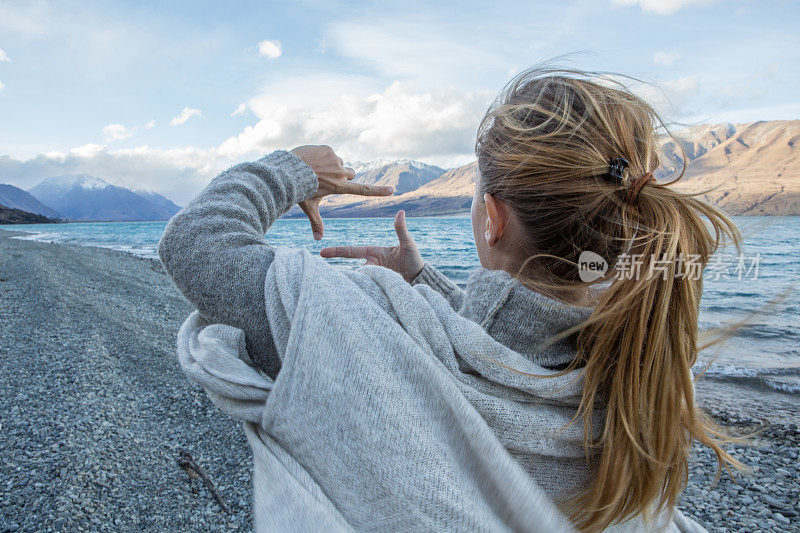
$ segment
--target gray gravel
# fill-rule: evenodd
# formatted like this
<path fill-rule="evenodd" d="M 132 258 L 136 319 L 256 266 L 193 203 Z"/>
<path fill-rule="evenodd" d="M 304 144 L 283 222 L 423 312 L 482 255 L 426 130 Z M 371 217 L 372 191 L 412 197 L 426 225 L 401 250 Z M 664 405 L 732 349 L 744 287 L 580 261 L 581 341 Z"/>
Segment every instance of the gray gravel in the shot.
<path fill-rule="evenodd" d="M 800 471 L 798 460 L 800 433 L 795 423 L 783 425 L 769 425 L 741 424 L 733 427 L 741 434 L 758 433 L 750 438 L 751 445 L 737 445 L 727 447 L 730 452 L 752 470 L 745 473 L 734 472 L 733 478 L 724 470 L 717 481 L 716 458 L 711 450 L 695 445 L 690 471 L 690 481 L 681 498 L 681 509 L 712 531 L 800 531 Z M 724 421 L 726 417 L 722 416 L 718 419 Z"/>
<path fill-rule="evenodd" d="M 251 457 L 240 426 L 218 412 L 201 390 L 183 378 L 173 352 L 178 326 L 190 310 L 157 262 L 103 249 L 44 244 L 10 239 L 11 232 L 0 231 L 0 531 L 222 531 L 251 530 Z M 731 481 L 725 474 L 715 485 L 715 461 L 707 451 L 696 448 L 681 508 L 713 531 L 800 531 L 797 398 L 773 392 L 770 397 L 704 379 L 697 394 L 719 420 L 745 431 L 762 428 L 753 446 L 734 446 L 733 453 L 755 471 Z M 210 475 L 233 514 L 226 515 L 200 480 L 191 478 L 177 464 L 180 450 L 187 450 Z"/>
<path fill-rule="evenodd" d="M 0 531 L 70 531 L 89 530 L 130 531 L 204 530 L 208 531 L 251 530 L 251 458 L 241 427 L 219 412 L 201 390 L 183 377 L 173 351 L 178 326 L 190 310 L 157 262 L 107 250 L 43 244 L 9 239 L 5 231 L 0 231 Z M 191 479 L 177 464 L 180 449 L 186 449 L 209 474 L 234 514 L 225 516 L 200 479 Z"/>

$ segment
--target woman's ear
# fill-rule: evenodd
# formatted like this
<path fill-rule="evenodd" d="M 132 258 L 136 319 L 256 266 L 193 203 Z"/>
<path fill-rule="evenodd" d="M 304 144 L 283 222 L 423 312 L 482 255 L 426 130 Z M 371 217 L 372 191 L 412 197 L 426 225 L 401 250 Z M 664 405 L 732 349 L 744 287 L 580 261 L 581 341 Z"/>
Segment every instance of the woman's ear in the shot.
<path fill-rule="evenodd" d="M 498 200 L 489 194 L 485 194 L 483 198 L 486 206 L 486 233 L 485 235 L 487 244 L 491 247 L 495 246 L 501 239 L 506 229 L 510 214 L 510 210 L 506 204 L 500 200 Z"/>

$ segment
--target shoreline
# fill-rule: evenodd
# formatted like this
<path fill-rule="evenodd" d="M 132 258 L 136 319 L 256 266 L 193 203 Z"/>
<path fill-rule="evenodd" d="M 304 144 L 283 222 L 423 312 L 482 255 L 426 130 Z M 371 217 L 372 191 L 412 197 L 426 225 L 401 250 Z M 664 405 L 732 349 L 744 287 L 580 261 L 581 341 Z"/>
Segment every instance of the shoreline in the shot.
<path fill-rule="evenodd" d="M 695 374 L 703 373 L 701 384 L 709 380 L 722 383 L 735 382 L 736 386 L 758 392 L 783 392 L 789 394 L 800 395 L 800 365 L 756 365 L 744 363 L 737 364 L 736 360 L 710 360 L 702 357 L 693 368 Z M 155 245 L 138 246 L 111 242 L 107 243 L 94 241 L 60 240 L 60 235 L 48 233 L 45 227 L 27 231 L 21 228 L 18 230 L 0 226 L 0 232 L 14 233 L 11 238 L 40 243 L 94 248 L 118 251 L 131 256 L 153 260 L 160 266 Z M 790 410 L 793 414 L 795 423 L 800 424 L 800 407 Z M 164 221 L 149 221 L 142 224 L 164 223 Z M 464 288 L 463 280 L 455 283 Z M 128 225 L 128 222 L 119 222 L 123 225 Z M 756 417 L 762 416 L 756 412 Z M 110 224 L 105 222 L 97 224 Z"/>
<path fill-rule="evenodd" d="M 0 531 L 38 529 L 49 523 L 67 529 L 188 529 L 208 531 L 251 530 L 250 452 L 240 427 L 212 405 L 203 392 L 183 377 L 174 353 L 175 334 L 190 308 L 166 275 L 158 260 L 104 248 L 11 239 L 25 233 L 4 228 L 0 233 L 0 354 L 0 436 Z M 690 482 L 679 506 L 711 530 L 784 530 L 799 519 L 798 455 L 800 411 L 796 395 L 754 389 L 715 379 L 701 379 L 697 386 L 698 401 L 717 420 L 741 434 L 759 430 L 752 447 L 730 446 L 733 455 L 755 469 L 752 474 L 737 474 L 738 486 L 725 475 L 714 486 L 715 462 L 708 451 L 696 449 L 690 467 Z M 209 473 L 233 514 L 225 515 L 201 481 L 190 478 L 177 464 L 180 450 L 187 450 Z"/>

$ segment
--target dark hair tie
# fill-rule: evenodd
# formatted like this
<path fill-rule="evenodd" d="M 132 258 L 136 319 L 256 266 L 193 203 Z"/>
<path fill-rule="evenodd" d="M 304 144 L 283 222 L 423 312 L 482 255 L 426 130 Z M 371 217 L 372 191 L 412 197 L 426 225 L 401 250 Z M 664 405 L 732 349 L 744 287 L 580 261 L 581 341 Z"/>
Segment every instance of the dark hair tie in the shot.
<path fill-rule="evenodd" d="M 617 181 L 620 182 L 623 180 L 623 173 L 625 169 L 629 166 L 629 162 L 625 158 L 620 157 L 611 159 L 609 163 L 609 167 L 608 176 Z"/>
<path fill-rule="evenodd" d="M 626 195 L 625 202 L 630 205 L 634 205 L 642 188 L 650 181 L 655 181 L 653 174 L 648 172 L 638 178 L 628 187 Z M 623 157 L 614 158 L 609 161 L 609 168 L 607 176 L 614 180 L 618 185 L 622 185 L 623 179 L 623 171 L 629 166 L 629 162 Z"/>

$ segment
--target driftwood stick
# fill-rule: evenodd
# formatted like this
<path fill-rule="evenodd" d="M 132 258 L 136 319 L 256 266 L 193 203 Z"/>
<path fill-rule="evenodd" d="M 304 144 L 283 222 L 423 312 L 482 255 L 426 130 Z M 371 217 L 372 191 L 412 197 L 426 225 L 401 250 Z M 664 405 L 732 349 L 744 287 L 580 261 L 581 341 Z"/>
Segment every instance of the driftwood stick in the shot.
<path fill-rule="evenodd" d="M 227 514 L 231 514 L 231 511 L 217 490 L 215 485 L 203 467 L 197 463 L 187 450 L 180 450 L 177 462 L 180 467 L 187 472 L 190 477 L 200 477 L 215 499 L 222 509 Z"/>

